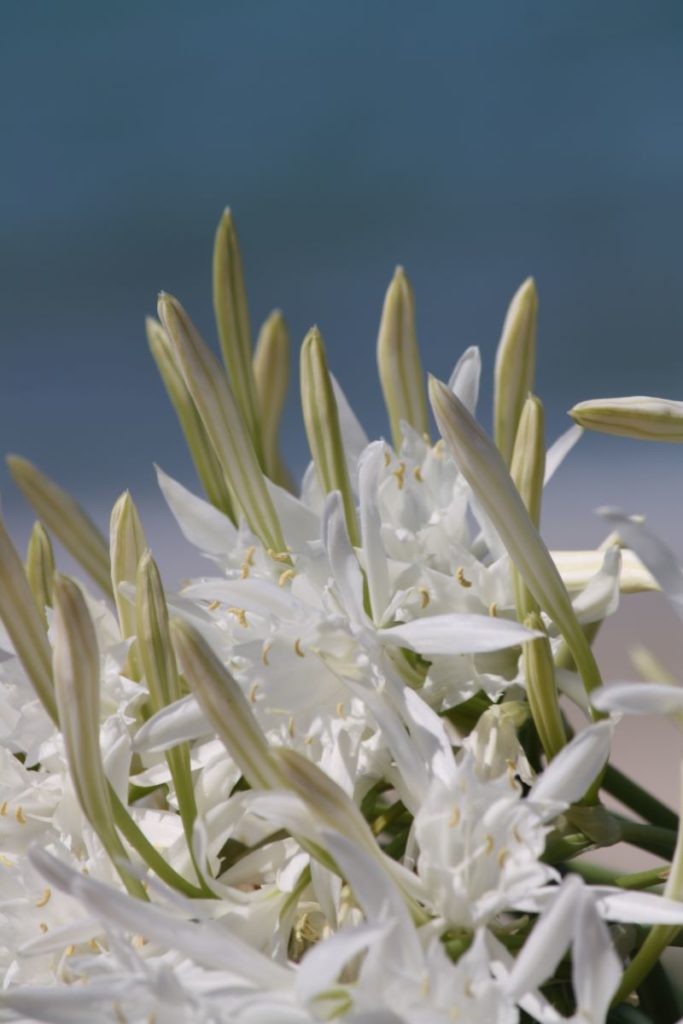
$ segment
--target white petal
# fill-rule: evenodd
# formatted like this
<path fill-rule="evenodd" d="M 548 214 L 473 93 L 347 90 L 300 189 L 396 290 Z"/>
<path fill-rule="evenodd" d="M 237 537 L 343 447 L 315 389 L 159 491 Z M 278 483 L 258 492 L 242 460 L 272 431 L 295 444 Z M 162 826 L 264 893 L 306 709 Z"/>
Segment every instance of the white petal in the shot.
<path fill-rule="evenodd" d="M 213 733 L 213 726 L 193 695 L 189 695 L 163 708 L 145 722 L 137 732 L 132 743 L 132 748 L 135 753 L 164 751 L 186 741 L 193 740 Z"/>
<path fill-rule="evenodd" d="M 549 908 L 543 912 L 517 958 L 507 983 L 510 994 L 517 998 L 534 989 L 552 975 L 570 943 L 574 933 L 580 895 L 584 884 L 577 875 L 568 875 Z"/>
<path fill-rule="evenodd" d="M 212 601 L 217 600 L 264 617 L 274 616 L 282 620 L 301 620 L 310 616 L 310 610 L 293 596 L 289 591 L 273 582 L 256 578 L 249 578 L 242 580 L 228 580 L 217 577 L 191 583 L 183 588 L 183 596 L 195 599 Z"/>
<path fill-rule="evenodd" d="M 608 929 L 596 911 L 592 897 L 588 892 L 584 892 L 580 904 L 576 923 L 575 940 L 573 944 L 573 985 L 579 1018 L 600 1022 L 605 1019 L 612 998 L 622 975 L 621 962 L 614 949 Z"/>
<path fill-rule="evenodd" d="M 516 622 L 485 615 L 453 613 L 426 617 L 383 630 L 379 634 L 380 641 L 387 644 L 408 647 L 424 655 L 455 655 L 496 651 L 520 644 L 537 635 Z"/>
<path fill-rule="evenodd" d="M 193 494 L 183 486 L 165 473 L 158 465 L 156 468 L 158 483 L 166 501 L 183 534 L 189 542 L 204 552 L 214 555 L 223 555 L 232 550 L 237 541 L 238 533 L 229 518 L 211 504 Z"/>
<path fill-rule="evenodd" d="M 344 448 L 349 464 L 349 471 L 353 482 L 355 474 L 351 472 L 364 449 L 368 446 L 368 438 L 359 421 L 352 409 L 341 386 L 333 374 L 330 374 L 335 398 Z"/>
<path fill-rule="evenodd" d="M 547 451 L 545 463 L 544 486 L 548 483 L 566 457 L 581 437 L 584 431 L 581 427 L 575 424 L 560 436 Z"/>
<path fill-rule="evenodd" d="M 448 383 L 449 387 L 465 406 L 471 414 L 475 414 L 478 399 L 481 370 L 481 355 L 478 346 L 470 346 L 460 357 L 454 368 Z"/>
<path fill-rule="evenodd" d="M 350 619 L 360 624 L 367 623 L 367 618 L 363 605 L 363 579 L 356 555 L 351 545 L 346 527 L 341 492 L 333 491 L 326 498 L 323 514 L 322 531 L 322 539 L 339 596 Z"/>
<path fill-rule="evenodd" d="M 300 500 L 286 490 L 266 478 L 266 484 L 283 532 L 285 539 L 292 551 L 300 551 L 305 548 L 307 542 L 317 540 L 319 536 L 319 519 L 315 512 Z"/>
<path fill-rule="evenodd" d="M 591 702 L 599 711 L 631 714 L 660 715 L 674 715 L 683 713 L 683 687 L 659 683 L 621 682 L 597 689 L 591 696 Z"/>
<path fill-rule="evenodd" d="M 572 603 L 579 622 L 583 624 L 592 623 L 601 620 L 615 612 L 618 605 L 620 590 L 619 586 L 621 563 L 621 552 L 618 546 L 614 545 L 604 553 L 602 565 L 597 573 L 592 578 L 582 592 L 573 599 Z"/>
<path fill-rule="evenodd" d="M 614 526 L 625 544 L 632 548 L 659 584 L 662 590 L 672 603 L 678 614 L 683 617 L 683 573 L 673 552 L 654 534 L 643 525 L 634 521 L 617 508 L 601 508 L 597 511 Z"/>
<path fill-rule="evenodd" d="M 297 995 L 302 1003 L 307 1003 L 334 983 L 345 966 L 351 959 L 368 947 L 371 943 L 382 939 L 387 932 L 389 925 L 374 924 L 357 926 L 340 931 L 328 938 L 322 940 L 308 950 L 298 968 L 296 987 Z"/>
<path fill-rule="evenodd" d="M 380 622 L 390 598 L 390 585 L 388 564 L 381 533 L 381 521 L 378 502 L 378 488 L 380 475 L 384 461 L 385 446 L 383 442 L 375 442 L 366 449 L 359 462 L 359 498 L 361 534 L 366 563 L 368 585 L 374 622 Z"/>
<path fill-rule="evenodd" d="M 540 777 L 531 788 L 528 798 L 535 803 L 560 803 L 569 805 L 582 798 L 604 765 L 609 755 L 613 728 L 609 722 L 600 722 L 583 730 L 553 759 Z"/>
<path fill-rule="evenodd" d="M 597 911 L 608 921 L 619 923 L 635 923 L 643 925 L 683 925 L 683 903 L 654 894 L 637 891 L 612 890 L 604 894 L 599 888 L 595 890 L 598 894 Z"/>

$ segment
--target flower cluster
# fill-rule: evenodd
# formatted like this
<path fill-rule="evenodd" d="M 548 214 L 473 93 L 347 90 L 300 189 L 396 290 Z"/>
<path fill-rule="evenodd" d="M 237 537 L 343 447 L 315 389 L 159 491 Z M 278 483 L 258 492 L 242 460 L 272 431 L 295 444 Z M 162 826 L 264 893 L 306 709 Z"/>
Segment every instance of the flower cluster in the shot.
<path fill-rule="evenodd" d="M 115 502 L 107 541 L 71 498 L 25 459 L 10 457 L 10 471 L 38 515 L 24 563 L 0 523 L 0 967 L 0 1021 L 282 1024 L 335 1020 L 364 1024 L 497 1024 L 650 1020 L 634 1008 L 663 950 L 683 926 L 683 854 L 676 815 L 608 764 L 617 716 L 642 709 L 683 716 L 683 690 L 662 678 L 645 685 L 603 687 L 590 641 L 625 592 L 660 588 L 682 608 L 683 572 L 640 522 L 611 509 L 605 513 L 613 532 L 598 551 L 548 551 L 539 532 L 542 488 L 583 433 L 577 425 L 546 448 L 542 404 L 534 394 L 537 298 L 533 281 L 524 282 L 509 306 L 496 361 L 493 441 L 476 421 L 480 352 L 468 348 L 447 383 L 422 377 L 411 286 L 400 268 L 389 285 L 379 328 L 378 366 L 392 437 L 370 442 L 328 366 L 321 332 L 312 328 L 300 348 L 301 402 L 312 462 L 295 489 L 277 443 L 286 390 L 289 340 L 281 313 L 269 316 L 253 350 L 234 221 L 226 211 L 216 232 L 213 296 L 223 363 L 208 348 L 178 300 L 164 293 L 147 328 L 150 349 L 183 431 L 205 496 L 199 497 L 159 469 L 159 486 L 182 532 L 211 567 L 176 593 L 165 590 L 130 493 Z M 682 433 L 677 404 L 642 399 L 583 403 L 572 412 L 581 424 L 654 437 Z M 599 868 L 582 855 L 623 840 L 660 854 L 663 866 L 633 877 Z M 71 552 L 91 581 L 78 582 L 56 571 L 50 533 Z M 616 795 L 632 814 L 612 814 L 601 802 L 603 791 Z M 676 995 L 659 976 L 659 1008 Z M 430 434 L 429 405 L 440 433 Z"/>

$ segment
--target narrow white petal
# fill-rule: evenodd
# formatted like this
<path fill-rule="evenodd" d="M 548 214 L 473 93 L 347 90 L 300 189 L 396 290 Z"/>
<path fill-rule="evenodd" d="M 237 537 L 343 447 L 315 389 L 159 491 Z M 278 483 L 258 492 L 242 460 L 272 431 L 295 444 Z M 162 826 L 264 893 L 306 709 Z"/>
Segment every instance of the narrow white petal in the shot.
<path fill-rule="evenodd" d="M 622 975 L 621 963 L 613 946 L 609 931 L 597 912 L 591 894 L 585 891 L 579 907 L 576 925 L 576 938 L 573 944 L 573 985 L 579 1019 L 583 1015 L 588 1020 L 603 1021 Z"/>
<path fill-rule="evenodd" d="M 388 563 L 381 532 L 381 520 L 378 503 L 378 489 L 380 476 L 384 462 L 385 446 L 383 442 L 375 442 L 366 449 L 359 462 L 359 494 L 361 534 L 366 563 L 367 575 L 371 606 L 374 621 L 378 623 L 389 602 L 390 596 L 390 585 Z"/>
<path fill-rule="evenodd" d="M 470 346 L 460 357 L 454 368 L 448 382 L 449 387 L 465 406 L 471 414 L 475 415 L 478 400 L 481 369 L 481 355 L 478 346 Z"/>
<path fill-rule="evenodd" d="M 322 531 L 322 540 L 339 596 L 350 619 L 359 624 L 366 624 L 367 618 L 363 606 L 363 578 L 357 558 L 348 536 L 341 493 L 334 490 L 327 496 L 323 512 Z"/>
<path fill-rule="evenodd" d="M 343 443 L 348 462 L 356 463 L 364 449 L 368 446 L 368 439 L 345 394 L 334 374 L 330 373 L 336 403 Z M 350 474 L 353 480 L 353 475 L 349 466 Z"/>
<path fill-rule="evenodd" d="M 145 722 L 137 732 L 132 743 L 132 750 L 137 753 L 146 752 L 159 752 L 173 747 L 183 742 L 193 740 L 213 733 L 213 726 L 193 695 L 189 695 L 163 708 Z"/>
<path fill-rule="evenodd" d="M 229 580 L 217 577 L 196 581 L 183 588 L 182 595 L 193 599 L 212 601 L 217 600 L 264 617 L 274 616 L 279 619 L 287 621 L 309 618 L 312 610 L 295 598 L 287 589 L 269 581 L 256 578 L 249 578 L 242 580 Z"/>
<path fill-rule="evenodd" d="M 330 937 L 320 941 L 307 952 L 298 968 L 296 985 L 297 995 L 302 1003 L 307 1003 L 334 983 L 345 966 L 355 956 L 369 947 L 371 943 L 382 940 L 390 927 L 387 923 L 357 926 L 340 931 Z"/>
<path fill-rule="evenodd" d="M 485 615 L 453 613 L 426 617 L 383 630 L 378 635 L 385 644 L 408 647 L 424 655 L 455 655 L 496 651 L 524 643 L 537 634 L 516 622 Z"/>
<path fill-rule="evenodd" d="M 644 925 L 683 925 L 683 903 L 656 894 L 637 891 L 611 890 L 604 894 L 597 888 L 598 899 L 597 910 L 606 920 L 617 923 L 634 923 Z"/>
<path fill-rule="evenodd" d="M 636 522 L 617 508 L 603 508 L 597 511 L 614 526 L 624 543 L 634 550 L 640 559 L 656 580 L 673 605 L 678 614 L 683 617 L 683 573 L 673 552 L 654 534 L 641 523 Z"/>
<path fill-rule="evenodd" d="M 517 998 L 536 988 L 552 974 L 563 956 L 573 937 L 583 883 L 577 875 L 569 875 L 547 910 L 543 912 L 516 959 L 507 983 L 508 990 L 513 997 Z"/>
<path fill-rule="evenodd" d="M 569 453 L 573 448 L 581 437 L 583 433 L 583 428 L 575 424 L 560 436 L 551 446 L 547 451 L 545 464 L 544 485 L 548 483 Z"/>
<path fill-rule="evenodd" d="M 584 590 L 573 599 L 572 603 L 579 622 L 585 624 L 599 621 L 612 614 L 616 611 L 618 604 L 620 591 L 619 586 L 621 563 L 621 551 L 615 544 L 604 553 L 602 565 L 597 573 L 588 583 Z"/>
<path fill-rule="evenodd" d="M 660 683 L 620 682 L 598 689 L 591 697 L 591 702 L 599 711 L 629 714 L 660 715 L 670 715 L 683 714 L 683 687 Z"/>
<path fill-rule="evenodd" d="M 214 555 L 223 555 L 232 550 L 237 541 L 237 531 L 227 516 L 212 505 L 192 493 L 164 472 L 160 467 L 156 467 L 158 482 L 163 495 L 181 531 L 189 542 L 204 552 Z"/>
<path fill-rule="evenodd" d="M 534 803 L 560 803 L 569 805 L 582 798 L 604 765 L 609 755 L 613 728 L 609 722 L 600 722 L 583 730 L 553 759 L 538 780 L 534 783 L 528 796 Z"/>

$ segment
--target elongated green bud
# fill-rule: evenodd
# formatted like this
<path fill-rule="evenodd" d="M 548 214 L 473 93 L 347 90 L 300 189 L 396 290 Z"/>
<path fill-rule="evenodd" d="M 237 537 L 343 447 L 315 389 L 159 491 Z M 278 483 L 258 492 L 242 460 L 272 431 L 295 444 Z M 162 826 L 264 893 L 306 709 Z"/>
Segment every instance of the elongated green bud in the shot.
<path fill-rule="evenodd" d="M 458 466 L 489 519 L 496 529 L 513 562 L 531 593 L 542 609 L 555 621 L 565 637 L 588 692 L 601 684 L 600 674 L 593 654 L 575 614 L 566 589 L 550 554 L 528 513 L 499 451 L 460 401 L 445 384 L 431 377 L 429 387 L 432 407 L 441 433 L 453 452 Z"/>
<path fill-rule="evenodd" d="M 240 687 L 197 630 L 185 621 L 175 618 L 170 623 L 172 641 L 183 675 L 226 748 L 252 788 L 274 788 L 283 783 L 275 766 L 269 746 Z"/>
<path fill-rule="evenodd" d="M 545 468 L 544 425 L 543 406 L 539 399 L 529 394 L 524 404 L 517 431 L 510 470 L 511 476 L 535 527 L 539 527 Z M 513 580 L 518 617 L 522 621 L 529 612 L 538 610 L 538 606 L 515 570 Z"/>
<path fill-rule="evenodd" d="M 32 530 L 27 548 L 26 569 L 26 575 L 37 606 L 46 626 L 47 622 L 45 609 L 52 606 L 53 584 L 53 578 L 55 570 L 55 562 L 53 548 L 48 534 L 41 522 L 36 522 Z"/>
<path fill-rule="evenodd" d="M 164 328 L 153 318 L 146 318 L 146 330 L 150 349 L 169 397 L 177 416 L 200 481 L 209 501 L 235 521 L 232 499 L 220 463 L 205 429 L 200 415 L 173 356 L 172 347 Z"/>
<path fill-rule="evenodd" d="M 643 396 L 598 399 L 581 402 L 569 410 L 569 415 L 584 428 L 609 434 L 636 439 L 683 443 L 683 402 Z"/>
<path fill-rule="evenodd" d="M 289 339 L 286 324 L 281 312 L 277 309 L 266 319 L 260 331 L 253 359 L 253 366 L 259 405 L 261 412 L 261 429 L 266 471 L 272 480 L 292 491 L 293 484 L 280 454 L 278 432 L 287 391 L 289 376 Z"/>
<path fill-rule="evenodd" d="M 417 341 L 415 323 L 415 306 L 412 288 L 402 267 L 397 267 L 386 294 L 379 330 L 377 353 L 379 374 L 385 402 L 389 414 L 394 448 L 399 452 L 402 441 L 401 420 L 405 421 L 422 435 L 429 431 L 424 378 Z"/>
<path fill-rule="evenodd" d="M 331 378 L 328 370 L 323 339 L 318 329 L 314 327 L 307 334 L 302 345 L 300 360 L 300 378 L 301 400 L 308 443 L 321 487 L 325 495 L 337 489 L 341 494 L 347 528 L 352 545 L 358 546 L 360 541 L 353 494 L 351 488 L 339 420 L 338 411 Z"/>
<path fill-rule="evenodd" d="M 249 527 L 266 548 L 279 552 L 284 550 L 285 544 L 278 519 L 253 445 L 223 371 L 213 354 L 203 341 L 181 305 L 170 296 L 162 294 L 159 299 L 159 315 L 171 341 L 175 357 L 218 457 L 229 485 Z"/>
<path fill-rule="evenodd" d="M 14 547 L 4 524 L 0 518 L 0 616 L 16 653 L 42 704 L 53 722 L 57 723 L 57 713 L 52 674 L 52 652 L 47 636 L 44 618 L 38 609 L 19 555 Z"/>
<path fill-rule="evenodd" d="M 108 596 L 113 597 L 111 582 L 108 546 L 106 540 L 87 515 L 74 499 L 27 460 L 18 456 L 9 455 L 7 461 L 11 475 L 38 516 L 82 567 Z"/>
<path fill-rule="evenodd" d="M 524 669 L 528 702 L 535 725 L 544 750 L 548 759 L 552 759 L 566 744 L 566 736 L 558 699 L 558 694 L 555 679 L 555 670 L 552 651 L 540 615 L 531 612 L 523 622 L 526 627 L 544 635 L 523 644 Z"/>
<path fill-rule="evenodd" d="M 495 442 L 506 464 L 510 464 L 519 421 L 527 394 L 534 389 L 538 300 L 534 279 L 528 278 L 514 295 L 507 312 L 497 352 L 494 373 L 494 434 Z"/>
<path fill-rule="evenodd" d="M 240 251 L 235 227 L 230 210 L 225 209 L 216 231 L 213 261 L 213 285 L 214 307 L 222 354 L 236 401 L 258 457 L 262 462 L 262 453 L 258 403 L 252 363 L 251 339 L 247 304 Z"/>
<path fill-rule="evenodd" d="M 131 894 L 144 896 L 143 886 L 126 869 L 128 857 L 112 821 L 113 810 L 108 785 L 104 771 L 99 741 L 100 715 L 100 661 L 96 633 L 82 594 L 76 583 L 68 578 L 56 573 L 54 584 L 55 613 L 53 667 L 58 714 L 70 773 L 81 808 L 109 854 L 122 880 Z"/>
<path fill-rule="evenodd" d="M 136 634 L 135 610 L 131 603 L 119 591 L 119 585 L 123 583 L 135 584 L 138 563 L 146 547 L 145 536 L 140 518 L 130 493 L 126 491 L 119 498 L 113 508 L 110 521 L 110 555 L 112 583 L 122 636 L 128 638 Z"/>

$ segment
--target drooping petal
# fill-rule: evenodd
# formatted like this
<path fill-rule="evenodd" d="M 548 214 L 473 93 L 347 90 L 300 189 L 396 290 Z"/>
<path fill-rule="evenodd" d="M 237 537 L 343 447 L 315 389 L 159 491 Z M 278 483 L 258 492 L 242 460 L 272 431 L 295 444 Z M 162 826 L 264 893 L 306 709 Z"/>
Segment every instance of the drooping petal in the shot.
<path fill-rule="evenodd" d="M 557 803 L 567 806 L 582 798 L 604 765 L 609 755 L 613 726 L 607 722 L 599 722 L 584 729 L 555 757 L 531 788 L 528 798 L 539 805 Z"/>
<path fill-rule="evenodd" d="M 391 645 L 408 647 L 424 655 L 456 655 L 495 651 L 518 645 L 537 635 L 517 622 L 491 616 L 462 613 L 454 613 L 425 617 L 382 630 L 379 634 L 381 642 Z"/>
<path fill-rule="evenodd" d="M 660 683 L 618 682 L 595 691 L 591 696 L 591 702 L 599 711 L 641 715 L 683 715 L 683 687 Z"/>
<path fill-rule="evenodd" d="M 208 554 L 217 555 L 224 555 L 232 550 L 237 543 L 238 531 L 228 517 L 217 508 L 192 493 L 157 466 L 156 471 L 160 489 L 181 531 L 189 542 Z"/>

